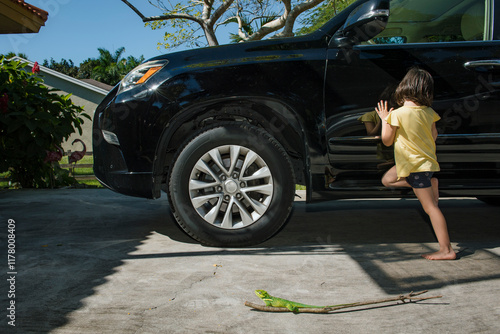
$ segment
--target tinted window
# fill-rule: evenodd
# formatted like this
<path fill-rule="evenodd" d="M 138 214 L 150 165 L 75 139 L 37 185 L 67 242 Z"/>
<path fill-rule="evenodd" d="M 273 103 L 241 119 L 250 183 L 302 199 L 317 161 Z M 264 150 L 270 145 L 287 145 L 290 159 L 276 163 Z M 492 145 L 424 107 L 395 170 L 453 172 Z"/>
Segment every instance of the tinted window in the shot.
<path fill-rule="evenodd" d="M 389 20 L 386 29 L 374 38 L 364 44 L 393 44 L 416 43 L 446 42 L 484 40 L 488 33 L 485 23 L 487 8 L 485 4 L 489 0 L 392 0 Z"/>

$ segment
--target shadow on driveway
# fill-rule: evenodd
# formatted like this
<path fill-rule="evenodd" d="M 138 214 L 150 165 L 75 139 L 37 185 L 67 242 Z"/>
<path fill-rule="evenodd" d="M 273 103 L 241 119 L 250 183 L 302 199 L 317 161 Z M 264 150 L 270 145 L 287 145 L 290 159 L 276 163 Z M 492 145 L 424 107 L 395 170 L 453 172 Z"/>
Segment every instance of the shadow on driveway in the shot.
<path fill-rule="evenodd" d="M 330 256 L 335 264 L 335 258 L 348 255 L 388 294 L 439 288 L 447 285 L 500 279 L 499 254 L 491 250 L 500 246 L 500 230 L 497 222 L 500 208 L 489 206 L 473 199 L 456 199 L 442 200 L 440 206 L 448 220 L 451 237 L 462 258 L 458 261 L 444 262 L 430 266 L 429 262 L 418 258 L 421 253 L 428 252 L 437 246 L 432 231 L 418 202 L 414 200 L 354 200 L 309 204 L 296 202 L 292 219 L 278 235 L 257 247 L 224 249 L 201 247 L 182 232 L 174 222 L 165 196 L 156 201 L 127 197 L 104 190 L 22 190 L 0 192 L 0 206 L 2 254 L 7 254 L 7 219 L 14 219 L 16 223 L 16 328 L 26 332 L 47 332 L 65 325 L 68 321 L 67 314 L 83 308 L 85 298 L 96 294 L 96 288 L 106 283 L 111 276 L 118 272 L 126 261 L 152 258 L 156 259 L 199 258 L 216 255 L 222 257 L 229 255 L 246 257 L 262 255 L 265 263 L 304 254 L 309 258 L 293 270 L 318 277 L 324 274 L 315 263 L 321 257 Z M 164 238 L 164 248 L 149 253 L 137 252 L 154 234 Z M 8 304 L 6 280 L 2 278 L 1 309 L 5 310 Z M 137 272 L 138 281 L 142 272 Z"/>

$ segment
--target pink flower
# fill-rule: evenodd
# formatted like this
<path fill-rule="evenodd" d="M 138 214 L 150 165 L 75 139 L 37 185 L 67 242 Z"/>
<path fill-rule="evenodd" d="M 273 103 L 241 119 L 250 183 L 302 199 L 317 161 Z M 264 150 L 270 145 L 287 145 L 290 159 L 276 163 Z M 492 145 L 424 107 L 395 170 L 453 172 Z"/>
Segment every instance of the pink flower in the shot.
<path fill-rule="evenodd" d="M 38 73 L 40 72 L 40 68 L 38 62 L 35 62 L 32 69 L 32 73 Z"/>
<path fill-rule="evenodd" d="M 7 113 L 8 109 L 8 97 L 7 93 L 4 93 L 0 98 L 0 111 L 3 113 Z"/>

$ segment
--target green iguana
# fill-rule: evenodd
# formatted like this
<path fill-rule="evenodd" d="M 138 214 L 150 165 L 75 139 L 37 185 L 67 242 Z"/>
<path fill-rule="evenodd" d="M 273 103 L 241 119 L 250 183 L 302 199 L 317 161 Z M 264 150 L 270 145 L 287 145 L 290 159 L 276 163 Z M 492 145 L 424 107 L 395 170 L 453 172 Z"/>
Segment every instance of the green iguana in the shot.
<path fill-rule="evenodd" d="M 400 295 L 396 297 L 370 301 L 324 306 L 318 306 L 299 303 L 284 299 L 271 296 L 264 290 L 255 290 L 256 295 L 264 301 L 266 307 L 247 302 L 245 302 L 245 305 L 259 310 L 268 311 L 274 311 L 281 312 L 285 308 L 293 312 L 298 313 L 301 308 L 303 312 L 322 313 L 326 313 L 343 308 L 351 307 L 355 307 L 376 304 L 385 303 L 395 301 L 399 302 L 400 301 L 404 303 L 408 300 L 409 302 L 413 302 L 437 298 L 441 298 L 442 296 L 423 297 L 425 298 L 416 297 L 429 291 L 426 290 L 415 293 L 412 292 L 406 295 Z M 279 310 L 270 310 L 269 307 L 279 308 Z M 307 309 L 317 309 L 315 310 L 305 310 Z"/>
<path fill-rule="evenodd" d="M 266 306 L 287 308 L 290 311 L 298 313 L 300 308 L 320 308 L 322 309 L 330 307 L 339 306 L 341 305 L 320 306 L 310 305 L 300 303 L 276 297 L 271 296 L 267 291 L 263 290 L 255 290 L 256 295 L 263 300 Z"/>

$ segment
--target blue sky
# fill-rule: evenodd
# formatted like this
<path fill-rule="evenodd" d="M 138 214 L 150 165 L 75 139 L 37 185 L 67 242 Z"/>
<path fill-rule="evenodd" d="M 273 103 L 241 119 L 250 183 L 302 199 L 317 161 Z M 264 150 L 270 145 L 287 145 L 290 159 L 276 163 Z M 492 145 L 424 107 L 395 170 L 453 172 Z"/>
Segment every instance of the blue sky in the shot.
<path fill-rule="evenodd" d="M 146 59 L 155 56 L 170 52 L 164 49 L 158 51 L 157 43 L 162 41 L 165 30 L 154 31 L 150 28 L 145 26 L 140 17 L 120 0 L 25 0 L 26 2 L 45 10 L 50 13 L 47 21 L 38 34 L 22 34 L 0 35 L 0 54 L 11 52 L 26 54 L 30 60 L 42 63 L 44 59 L 60 61 L 62 58 L 73 61 L 77 66 L 83 61 L 89 58 L 97 58 L 99 54 L 97 48 L 105 48 L 112 52 L 123 46 L 125 50 L 124 56 L 130 56 L 139 57 L 143 54 Z M 151 5 L 145 0 L 128 0 L 146 16 L 161 15 L 160 11 Z"/>

